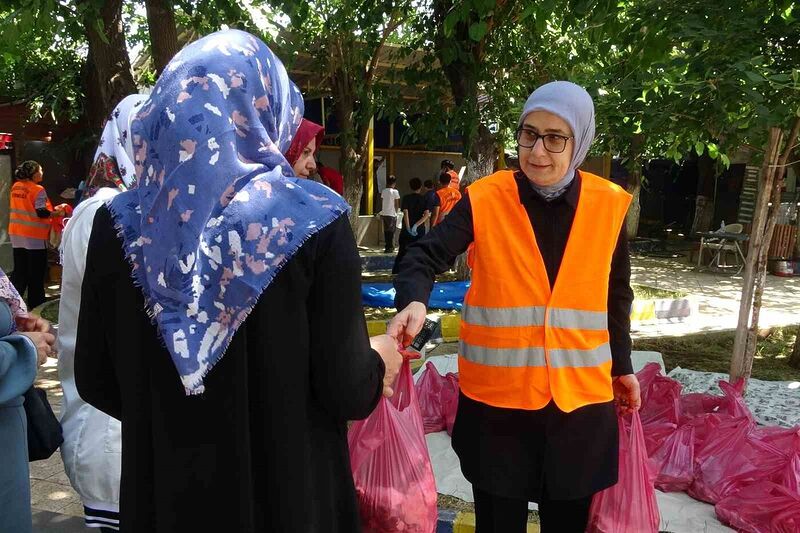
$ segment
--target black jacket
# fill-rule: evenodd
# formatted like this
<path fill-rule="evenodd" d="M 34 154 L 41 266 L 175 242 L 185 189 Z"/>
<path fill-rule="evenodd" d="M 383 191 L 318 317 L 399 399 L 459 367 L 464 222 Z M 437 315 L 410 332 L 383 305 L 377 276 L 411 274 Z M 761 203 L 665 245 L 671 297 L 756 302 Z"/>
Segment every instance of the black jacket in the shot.
<path fill-rule="evenodd" d="M 360 527 L 346 440 L 346 421 L 368 416 L 381 396 L 384 367 L 379 355 L 370 348 L 360 300 L 360 260 L 346 215 L 308 240 L 264 292 L 252 312 L 235 335 L 224 356 L 205 379 L 205 394 L 187 397 L 172 362 L 143 309 L 143 296 L 134 283 L 108 210 L 102 207 L 97 213 L 89 245 L 75 353 L 76 382 L 79 393 L 89 403 L 122 421 L 121 530 L 139 532 L 227 531 L 246 532 L 359 532 Z"/>

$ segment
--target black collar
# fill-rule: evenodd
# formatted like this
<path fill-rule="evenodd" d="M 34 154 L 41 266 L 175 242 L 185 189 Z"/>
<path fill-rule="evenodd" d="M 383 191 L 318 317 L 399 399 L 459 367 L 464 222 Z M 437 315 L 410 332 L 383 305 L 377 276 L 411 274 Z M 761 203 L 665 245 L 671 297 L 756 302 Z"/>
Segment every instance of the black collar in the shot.
<path fill-rule="evenodd" d="M 518 184 L 521 202 L 525 205 L 531 202 L 536 201 L 547 203 L 541 196 L 534 191 L 526 175 L 520 169 L 514 173 L 514 177 Z M 574 211 L 577 207 L 580 191 L 581 177 L 580 172 L 576 171 L 576 175 L 564 194 L 549 203 L 558 202 L 566 202 Z"/>

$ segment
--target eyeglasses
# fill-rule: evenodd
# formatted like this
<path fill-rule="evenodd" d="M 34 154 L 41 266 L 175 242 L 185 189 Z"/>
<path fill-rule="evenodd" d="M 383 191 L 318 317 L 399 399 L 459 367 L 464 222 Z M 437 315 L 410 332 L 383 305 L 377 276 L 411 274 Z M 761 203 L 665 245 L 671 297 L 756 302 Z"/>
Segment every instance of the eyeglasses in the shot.
<path fill-rule="evenodd" d="M 542 139 L 545 150 L 552 153 L 563 153 L 566 148 L 567 140 L 574 138 L 555 134 L 549 134 L 541 135 L 530 129 L 522 127 L 516 131 L 516 137 L 519 147 L 526 148 L 534 148 L 539 139 Z"/>

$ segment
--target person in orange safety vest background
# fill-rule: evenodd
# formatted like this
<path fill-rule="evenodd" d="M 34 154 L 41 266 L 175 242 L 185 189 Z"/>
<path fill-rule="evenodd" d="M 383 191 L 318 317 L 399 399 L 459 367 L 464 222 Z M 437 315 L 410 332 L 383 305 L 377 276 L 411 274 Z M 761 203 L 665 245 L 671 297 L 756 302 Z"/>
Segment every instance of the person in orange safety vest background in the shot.
<path fill-rule="evenodd" d="M 441 223 L 462 197 L 461 194 L 457 188 L 452 187 L 451 176 L 445 172 L 441 172 L 439 179 L 439 187 L 436 192 L 439 202 L 439 208 L 436 218 L 433 222 L 433 226 Z"/>
<path fill-rule="evenodd" d="M 440 174 L 446 173 L 450 178 L 450 182 L 449 186 L 457 190 L 459 189 L 460 185 L 460 178 L 458 174 L 454 169 L 455 166 L 452 160 L 446 159 L 442 160 Z"/>
<path fill-rule="evenodd" d="M 27 294 L 26 302 L 29 309 L 33 309 L 45 301 L 44 283 L 47 266 L 47 245 L 52 225 L 50 216 L 63 214 L 63 209 L 55 211 L 41 183 L 43 179 L 43 173 L 41 165 L 35 161 L 28 160 L 18 166 L 15 172 L 15 181 L 10 190 L 10 214 L 8 231 L 13 250 L 14 270 L 10 277 L 12 283 L 21 295 Z"/>
<path fill-rule="evenodd" d="M 456 257 L 467 250 L 473 278 L 462 308 L 458 363 L 460 394 L 452 441 L 465 477 L 473 484 L 477 533 L 520 533 L 526 531 L 528 501 L 538 502 L 542 532 L 581 533 L 586 529 L 592 495 L 618 482 L 618 430 L 616 407 L 628 412 L 640 408 L 639 386 L 631 366 L 630 311 L 633 295 L 630 285 L 630 266 L 624 220 L 631 198 L 626 191 L 603 178 L 578 170 L 590 148 L 595 132 L 594 106 L 590 95 L 580 86 L 564 81 L 543 85 L 529 96 L 520 118 L 517 133 L 520 171 L 502 170 L 473 182 L 448 216 L 421 240 L 410 246 L 395 279 L 397 313 L 387 332 L 407 344 L 422 328 L 435 275 L 444 272 Z"/>

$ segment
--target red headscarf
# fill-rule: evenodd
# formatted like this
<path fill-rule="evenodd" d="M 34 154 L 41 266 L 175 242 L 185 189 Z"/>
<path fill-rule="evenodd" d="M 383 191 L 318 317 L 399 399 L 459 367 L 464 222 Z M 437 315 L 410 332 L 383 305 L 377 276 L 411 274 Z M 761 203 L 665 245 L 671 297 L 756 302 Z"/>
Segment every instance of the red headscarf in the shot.
<path fill-rule="evenodd" d="M 304 149 L 312 139 L 316 137 L 315 154 L 322 142 L 324 134 L 324 128 L 320 125 L 303 118 L 289 148 L 285 154 L 285 156 L 290 165 L 294 166 L 301 155 Z"/>

